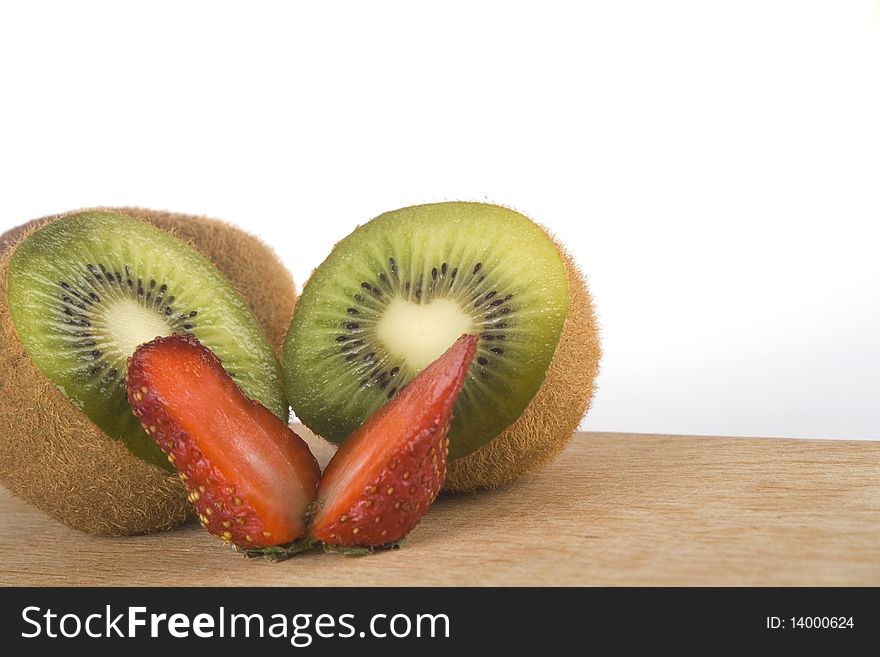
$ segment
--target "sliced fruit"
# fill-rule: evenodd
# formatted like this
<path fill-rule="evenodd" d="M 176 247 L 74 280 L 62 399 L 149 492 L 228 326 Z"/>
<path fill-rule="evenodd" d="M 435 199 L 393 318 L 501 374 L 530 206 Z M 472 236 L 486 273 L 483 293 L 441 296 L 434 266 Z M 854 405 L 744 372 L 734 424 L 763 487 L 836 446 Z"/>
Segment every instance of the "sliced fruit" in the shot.
<path fill-rule="evenodd" d="M 317 510 L 311 529 L 312 536 L 330 545 L 355 546 L 379 546 L 399 540 L 415 526 L 435 499 L 444 481 L 449 441 L 447 433 L 454 406 L 477 349 L 478 336 L 464 334 L 438 359 L 423 370 L 394 399 L 378 410 L 345 441 L 328 465 L 318 489 Z"/>
<path fill-rule="evenodd" d="M 202 523 L 211 533 L 242 548 L 257 548 L 291 543 L 305 534 L 305 514 L 315 497 L 321 471 L 305 442 L 264 406 L 247 398 L 221 365 L 217 357 L 191 336 L 171 336 L 157 339 L 136 349 L 129 364 L 126 385 L 133 413 L 180 473 Z"/>
<path fill-rule="evenodd" d="M 480 334 L 476 359 L 459 397 L 450 432 L 450 462 L 445 488 L 460 491 L 502 486 L 539 468 L 565 448 L 593 398 L 601 351 L 597 321 L 585 280 L 572 257 L 541 226 L 509 208 L 480 203 L 450 202 L 404 208 L 380 215 L 341 240 L 308 281 L 296 307 L 283 354 L 285 386 L 296 414 L 310 429 L 336 443 L 343 440 L 464 331 Z"/>
<path fill-rule="evenodd" d="M 46 513 L 75 529 L 103 535 L 125 535 L 165 529 L 182 523 L 193 514 L 182 483 L 166 469 L 155 466 L 134 455 L 119 436 L 111 437 L 90 419 L 73 400 L 64 394 L 36 365 L 11 322 L 8 291 L 10 257 L 28 237 L 49 223 L 64 222 L 82 212 L 37 219 L 0 236 L 0 429 L 0 484 Z M 269 336 L 283 336 L 287 331 L 295 297 L 292 280 L 271 250 L 249 235 L 224 222 L 196 217 L 140 209 L 110 210 L 110 212 L 140 217 L 185 241 L 207 257 L 242 295 Z M 138 247 L 145 252 L 160 252 L 155 261 L 171 263 L 176 258 L 161 254 L 161 243 L 150 238 Z M 94 247 L 112 241 L 112 235 L 96 229 Z M 67 257 L 65 244 L 58 250 L 40 255 L 62 261 Z M 167 469 L 168 464 L 156 446 L 151 451 Z M 189 275 L 181 270 L 176 278 L 200 278 L 195 269 Z M 130 422 L 131 413 L 127 402 L 119 412 Z M 99 225 L 104 212 L 89 213 Z M 124 242 L 136 239 L 124 232 L 119 235 Z M 260 341 L 248 340 L 251 348 L 256 348 Z M 215 328 L 222 334 L 225 322 Z M 213 296 L 224 296 L 219 288 Z M 210 287 L 210 281 L 202 281 L 203 286 Z M 222 321 L 223 312 L 215 316 Z"/>
<path fill-rule="evenodd" d="M 340 443 L 374 411 L 398 393 L 420 370 L 444 352 L 462 332 L 480 335 L 475 362 L 461 392 L 450 433 L 450 459 L 473 452 L 518 418 L 541 386 L 559 339 L 568 309 L 568 290 L 565 264 L 546 233 L 526 217 L 503 207 L 471 203 L 445 203 L 396 210 L 370 221 L 337 244 L 330 256 L 315 270 L 297 304 L 283 354 L 285 385 L 296 415 L 314 432 Z"/>
<path fill-rule="evenodd" d="M 218 355 L 227 370 L 248 395 L 262 403 L 283 420 L 287 420 L 288 408 L 275 355 L 248 304 L 211 262 L 189 246 L 165 232 L 142 221 L 109 212 L 96 211 L 70 215 L 42 227 L 16 246 L 8 262 L 8 304 L 14 330 L 36 367 L 109 436 L 123 442 L 136 456 L 167 469 L 166 459 L 130 414 L 122 381 L 127 360 L 137 346 L 157 336 L 183 332 L 196 336 Z"/>

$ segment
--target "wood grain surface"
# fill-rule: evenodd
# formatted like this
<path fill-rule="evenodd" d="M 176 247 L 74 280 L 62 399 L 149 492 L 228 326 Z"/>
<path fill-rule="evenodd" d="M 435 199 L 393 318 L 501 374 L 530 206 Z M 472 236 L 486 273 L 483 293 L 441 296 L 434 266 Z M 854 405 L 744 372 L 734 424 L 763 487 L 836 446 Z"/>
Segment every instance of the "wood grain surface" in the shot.
<path fill-rule="evenodd" d="M 17 585 L 597 585 L 880 585 L 880 442 L 757 439 L 590 433 L 581 433 L 558 460 L 533 477 L 500 491 L 442 497 L 401 549 L 358 558 L 313 552 L 278 564 L 241 557 L 194 525 L 158 534 L 120 539 L 87 536 L 62 526 L 4 492 L 0 492 L 0 537 L 4 555 L 0 564 L 0 585 Z"/>

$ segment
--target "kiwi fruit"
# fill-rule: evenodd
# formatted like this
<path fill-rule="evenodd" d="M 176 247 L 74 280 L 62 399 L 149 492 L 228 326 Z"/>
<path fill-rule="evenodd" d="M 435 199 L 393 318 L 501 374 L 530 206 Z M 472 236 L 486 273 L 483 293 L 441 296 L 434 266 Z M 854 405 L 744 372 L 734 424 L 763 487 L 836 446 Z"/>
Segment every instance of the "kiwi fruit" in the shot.
<path fill-rule="evenodd" d="M 244 391 L 286 421 L 288 408 L 274 351 L 250 307 L 223 274 L 202 254 L 167 232 L 138 219 L 115 212 L 98 210 L 51 218 L 22 229 L 0 257 L 0 465 L 0 479 L 11 491 L 71 526 L 94 533 L 115 534 L 137 533 L 174 526 L 189 516 L 185 492 L 177 477 L 168 476 L 169 464 L 131 412 L 125 399 L 124 378 L 127 358 L 139 343 L 170 332 L 192 333 L 213 350 Z"/>
<path fill-rule="evenodd" d="M 542 228 L 523 215 L 505 207 L 479 203 L 452 202 L 417 206 L 385 213 L 355 230 L 338 244 L 309 279 L 298 301 L 282 355 L 285 386 L 297 418 L 318 434 L 339 444 L 376 409 L 395 396 L 420 370 L 442 354 L 463 332 L 480 334 L 478 351 L 456 405 L 450 431 L 450 467 L 446 488 L 461 491 L 500 486 L 530 472 L 558 453 L 571 437 L 592 399 L 600 354 L 596 319 L 584 279 L 568 254 Z"/>

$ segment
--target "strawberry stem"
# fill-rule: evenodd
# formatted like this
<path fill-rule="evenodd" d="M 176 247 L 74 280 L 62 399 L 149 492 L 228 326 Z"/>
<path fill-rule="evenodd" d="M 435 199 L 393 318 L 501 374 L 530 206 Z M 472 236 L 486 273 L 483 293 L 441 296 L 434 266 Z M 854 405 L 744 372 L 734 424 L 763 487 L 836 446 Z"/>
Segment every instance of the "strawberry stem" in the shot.
<path fill-rule="evenodd" d="M 286 545 L 244 549 L 233 546 L 235 550 L 248 558 L 263 558 L 273 562 L 279 562 L 284 561 L 298 554 L 309 551 L 321 543 L 312 537 L 298 540 Z"/>
<path fill-rule="evenodd" d="M 403 548 L 405 542 L 402 538 L 401 540 L 392 542 L 382 545 L 373 547 L 355 546 L 347 546 L 326 544 L 322 544 L 324 551 L 327 553 L 339 554 L 348 557 L 358 557 L 370 555 L 377 550 L 397 550 Z"/>
<path fill-rule="evenodd" d="M 284 561 L 301 553 L 308 552 L 319 546 L 327 553 L 339 554 L 348 557 L 356 557 L 367 556 L 378 550 L 395 550 L 404 548 L 405 541 L 401 540 L 374 547 L 340 546 L 326 544 L 315 538 L 304 538 L 286 545 L 244 549 L 233 545 L 235 551 L 250 559 L 262 558 L 275 563 Z"/>

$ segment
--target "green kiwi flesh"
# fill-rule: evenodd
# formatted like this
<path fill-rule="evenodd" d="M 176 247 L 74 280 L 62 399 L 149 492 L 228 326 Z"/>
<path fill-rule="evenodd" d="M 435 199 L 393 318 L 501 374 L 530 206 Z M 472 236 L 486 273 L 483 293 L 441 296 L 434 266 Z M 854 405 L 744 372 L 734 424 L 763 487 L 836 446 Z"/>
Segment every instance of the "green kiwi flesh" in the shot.
<path fill-rule="evenodd" d="M 278 366 L 273 351 L 246 302 L 210 261 L 182 241 L 144 222 L 111 212 L 90 211 L 66 216 L 35 231 L 18 245 L 8 264 L 8 306 L 15 331 L 37 368 L 69 399 L 109 436 L 123 442 L 133 454 L 152 464 L 169 469 L 168 461 L 132 414 L 125 397 L 124 380 L 128 359 L 138 345 L 160 335 L 189 332 L 214 351 L 243 391 L 285 421 L 289 415 Z"/>
<path fill-rule="evenodd" d="M 374 411 L 394 397 L 423 367 L 442 354 L 462 332 L 480 334 L 478 351 L 457 402 L 450 430 L 450 458 L 459 458 L 481 447 L 517 419 L 542 385 L 566 319 L 569 301 L 565 264 L 552 240 L 538 225 L 515 211 L 494 205 L 456 202 L 417 206 L 386 213 L 365 224 L 337 244 L 330 256 L 315 270 L 298 301 L 283 352 L 285 386 L 295 414 L 314 432 L 340 443 Z"/>

